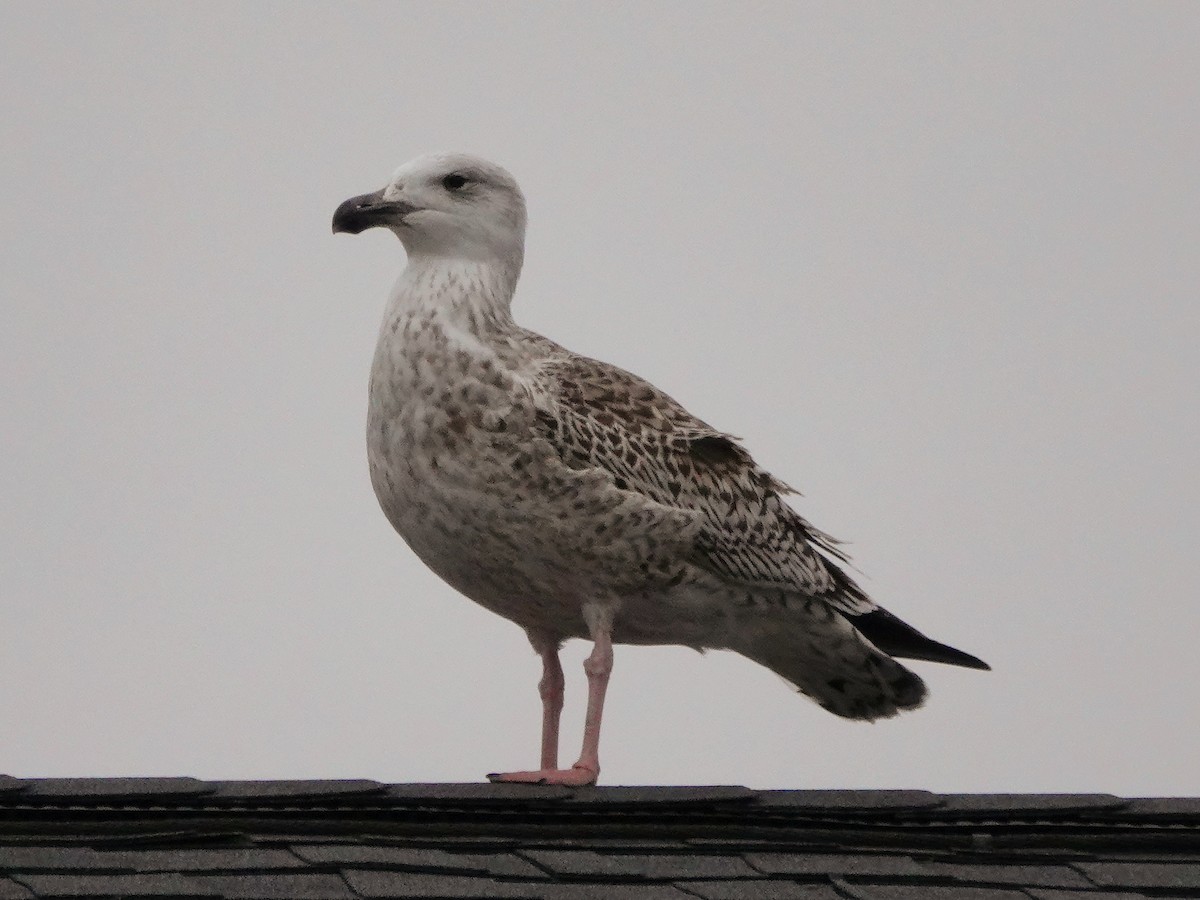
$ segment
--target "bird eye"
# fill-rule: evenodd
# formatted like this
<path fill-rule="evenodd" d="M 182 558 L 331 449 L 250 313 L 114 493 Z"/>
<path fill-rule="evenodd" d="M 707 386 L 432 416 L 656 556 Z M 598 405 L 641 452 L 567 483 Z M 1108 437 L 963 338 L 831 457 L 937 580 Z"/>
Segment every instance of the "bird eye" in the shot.
<path fill-rule="evenodd" d="M 444 177 L 441 182 L 443 187 L 450 191 L 456 191 L 467 185 L 468 179 L 464 176 L 457 173 L 453 173 Z"/>

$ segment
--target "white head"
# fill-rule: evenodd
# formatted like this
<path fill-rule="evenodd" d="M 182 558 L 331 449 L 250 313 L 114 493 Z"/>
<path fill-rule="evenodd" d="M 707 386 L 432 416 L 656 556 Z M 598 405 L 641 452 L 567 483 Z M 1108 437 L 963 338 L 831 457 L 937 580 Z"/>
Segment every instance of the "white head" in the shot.
<path fill-rule="evenodd" d="M 333 217 L 333 231 L 357 234 L 371 227 L 387 227 L 400 238 L 410 258 L 423 256 L 500 262 L 521 267 L 526 219 L 524 195 L 508 171 L 485 160 L 464 154 L 451 153 L 422 156 L 400 167 L 382 190 L 349 199 L 339 206 Z"/>

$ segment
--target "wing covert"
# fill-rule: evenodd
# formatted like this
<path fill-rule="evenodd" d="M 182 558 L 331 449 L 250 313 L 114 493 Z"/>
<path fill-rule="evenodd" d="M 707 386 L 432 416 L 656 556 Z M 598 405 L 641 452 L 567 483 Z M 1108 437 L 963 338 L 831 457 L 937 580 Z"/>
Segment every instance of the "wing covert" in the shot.
<path fill-rule="evenodd" d="M 725 578 L 751 586 L 782 587 L 819 597 L 846 614 L 859 615 L 877 607 L 831 558 L 846 559 L 832 538 L 808 524 L 781 496 L 792 490 L 761 468 L 735 439 L 691 415 L 675 400 L 642 379 L 619 368 L 564 352 L 541 364 L 535 386 L 538 428 L 567 464 L 575 469 L 598 468 L 609 474 L 618 488 L 639 493 L 661 504 L 700 513 L 703 524 L 696 539 L 693 562 Z"/>

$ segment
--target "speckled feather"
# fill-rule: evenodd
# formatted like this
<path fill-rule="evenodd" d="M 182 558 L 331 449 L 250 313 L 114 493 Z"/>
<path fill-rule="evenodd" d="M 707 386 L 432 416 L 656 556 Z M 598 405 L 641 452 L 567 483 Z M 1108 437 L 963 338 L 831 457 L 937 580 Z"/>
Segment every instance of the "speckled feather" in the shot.
<path fill-rule="evenodd" d="M 376 350 L 369 395 L 368 454 L 374 490 L 389 521 L 424 562 L 465 596 L 526 628 L 537 647 L 587 635 L 597 616 L 606 620 L 614 642 L 732 649 L 772 669 L 827 709 L 850 718 L 876 719 L 922 703 L 924 683 L 888 653 L 970 665 L 983 663 L 930 640 L 876 606 L 842 570 L 836 542 L 807 523 L 782 497 L 789 489 L 759 466 L 734 438 L 705 424 L 651 384 L 621 369 L 577 355 L 513 322 L 508 308 L 521 267 L 525 203 L 510 175 L 483 161 L 456 156 L 421 159 L 401 169 L 384 191 L 346 202 L 346 231 L 386 223 L 404 240 L 410 259 L 391 296 Z M 387 203 L 403 211 L 394 221 L 359 223 Z M 446 173 L 468 173 L 467 188 L 442 188 Z"/>
<path fill-rule="evenodd" d="M 541 427 L 566 462 L 576 468 L 595 466 L 610 474 L 618 488 L 632 490 L 662 504 L 700 513 L 703 521 L 691 560 L 732 581 L 749 587 L 781 588 L 819 599 L 846 613 L 859 616 L 876 608 L 856 584 L 824 553 L 846 561 L 835 540 L 808 523 L 780 496 L 793 490 L 759 466 L 733 436 L 718 431 L 689 413 L 671 397 L 637 376 L 616 367 L 556 348 L 538 369 L 538 388 L 547 401 L 538 414 Z"/>

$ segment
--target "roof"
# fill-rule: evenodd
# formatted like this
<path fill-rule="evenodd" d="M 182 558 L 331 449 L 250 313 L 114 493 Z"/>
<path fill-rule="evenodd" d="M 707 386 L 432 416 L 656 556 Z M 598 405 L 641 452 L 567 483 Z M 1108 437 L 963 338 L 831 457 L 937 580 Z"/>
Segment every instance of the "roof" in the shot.
<path fill-rule="evenodd" d="M 836 900 L 1129 900 L 1140 897 L 1200 897 L 1200 799 L 1124 799 L 1109 795 L 937 794 L 921 791 L 757 791 L 737 786 L 560 788 L 481 784 L 384 784 L 372 781 L 202 781 L 190 778 L 16 779 L 0 775 L 0 898 L 176 897 L 297 898 L 527 898 L 531 900 Z"/>

